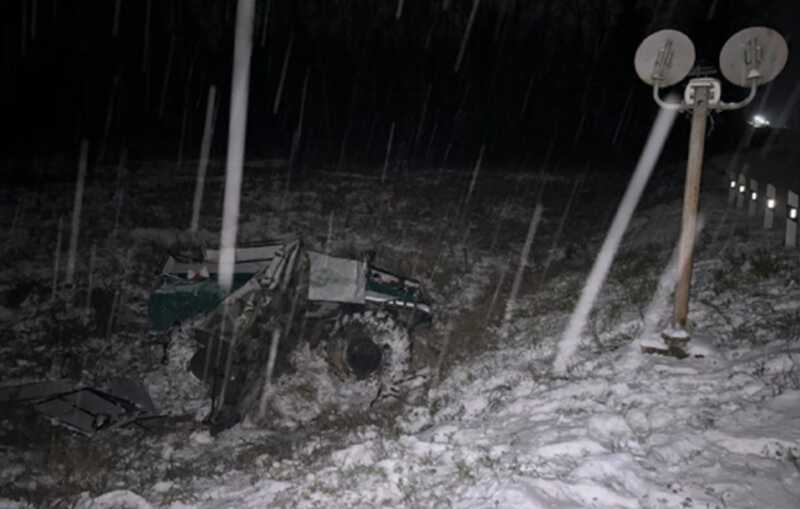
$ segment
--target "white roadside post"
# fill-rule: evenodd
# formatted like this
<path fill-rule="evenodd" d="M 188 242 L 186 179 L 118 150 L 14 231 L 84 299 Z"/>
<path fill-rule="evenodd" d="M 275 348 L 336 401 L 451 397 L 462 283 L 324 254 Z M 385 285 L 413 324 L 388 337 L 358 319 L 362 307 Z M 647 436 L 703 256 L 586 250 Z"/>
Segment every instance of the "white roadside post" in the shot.
<path fill-rule="evenodd" d="M 766 189 L 766 197 L 764 219 L 763 225 L 764 229 L 770 229 L 773 227 L 774 219 L 774 210 L 776 206 L 776 192 L 775 187 L 771 184 L 767 184 Z"/>
<path fill-rule="evenodd" d="M 785 240 L 785 246 L 791 248 L 797 247 L 798 205 L 798 194 L 792 191 L 788 191 L 787 206 L 787 214 Z"/>
<path fill-rule="evenodd" d="M 763 27 L 752 27 L 740 31 L 728 40 L 720 53 L 719 68 L 726 79 L 736 85 L 750 89 L 748 96 L 740 102 L 723 103 L 720 81 L 707 75 L 708 71 L 702 68 L 698 72 L 690 73 L 694 65 L 695 56 L 694 45 L 686 35 L 674 30 L 662 30 L 647 37 L 637 49 L 635 60 L 636 72 L 643 81 L 653 87 L 653 99 L 661 108 L 692 112 L 692 119 L 682 215 L 682 226 L 678 249 L 678 278 L 676 287 L 673 324 L 661 334 L 669 350 L 684 350 L 690 338 L 687 328 L 688 306 L 692 269 L 692 261 L 698 221 L 697 214 L 708 112 L 739 109 L 749 104 L 755 97 L 758 87 L 774 79 L 785 66 L 788 56 L 788 48 L 782 36 L 773 30 Z M 681 102 L 665 101 L 660 96 L 660 89 L 677 84 L 687 77 L 691 78 L 686 86 Z M 737 208 L 742 208 L 747 188 L 745 176 L 740 174 L 737 203 Z M 752 210 L 757 199 L 757 183 L 755 189 L 749 196 Z"/>
<path fill-rule="evenodd" d="M 754 179 L 750 179 L 750 192 L 749 196 L 748 217 L 755 217 L 757 213 L 757 205 L 759 196 L 758 191 L 758 182 Z"/>
<path fill-rule="evenodd" d="M 728 180 L 728 205 L 732 206 L 736 203 L 737 189 L 737 181 L 734 176 L 730 176 Z"/>
<path fill-rule="evenodd" d="M 744 205 L 744 201 L 746 190 L 746 177 L 742 174 L 740 174 L 738 180 L 737 194 L 736 201 L 736 209 L 742 209 Z"/>
<path fill-rule="evenodd" d="M 79 168 L 75 191 L 68 252 L 68 256 L 66 266 L 65 284 L 71 287 L 74 282 L 74 274 L 76 269 L 77 257 L 77 249 L 82 211 L 82 205 L 87 172 L 88 150 L 88 140 L 84 139 L 81 144 Z"/>

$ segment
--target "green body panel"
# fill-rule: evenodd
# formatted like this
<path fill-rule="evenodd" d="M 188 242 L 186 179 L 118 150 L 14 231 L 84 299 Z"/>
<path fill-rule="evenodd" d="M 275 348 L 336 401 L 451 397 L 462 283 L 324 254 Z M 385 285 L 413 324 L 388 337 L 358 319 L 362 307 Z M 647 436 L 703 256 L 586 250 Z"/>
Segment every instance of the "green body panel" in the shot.
<path fill-rule="evenodd" d="M 420 297 L 416 289 L 399 285 L 382 284 L 378 282 L 368 279 L 367 284 L 367 289 L 368 291 L 390 296 L 395 300 L 403 302 L 416 303 L 421 301 Z"/>
<path fill-rule="evenodd" d="M 214 279 L 191 281 L 176 276 L 167 276 L 163 285 L 151 294 L 148 304 L 148 313 L 151 324 L 157 330 L 162 330 L 170 327 L 187 319 L 204 314 L 216 308 L 224 298 L 224 293 Z M 251 278 L 254 274 L 234 273 L 233 290 L 239 288 Z"/>

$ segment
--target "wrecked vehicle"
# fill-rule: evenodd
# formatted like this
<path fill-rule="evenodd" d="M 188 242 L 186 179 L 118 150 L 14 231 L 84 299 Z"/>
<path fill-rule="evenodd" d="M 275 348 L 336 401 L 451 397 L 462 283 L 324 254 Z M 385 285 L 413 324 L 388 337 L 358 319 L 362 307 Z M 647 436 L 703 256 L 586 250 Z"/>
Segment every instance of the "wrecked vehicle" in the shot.
<path fill-rule="evenodd" d="M 419 282 L 373 266 L 368 256 L 360 260 L 336 257 L 304 249 L 299 239 L 236 248 L 233 288 L 227 296 L 217 283 L 219 251 L 214 249 L 202 250 L 202 257 L 195 251 L 170 256 L 163 269 L 161 286 L 152 293 L 149 303 L 149 315 L 154 329 L 169 332 L 168 362 L 172 367 L 169 377 L 176 377 L 178 369 L 189 370 L 198 381 L 202 381 L 211 400 L 207 415 L 234 422 L 257 413 L 263 419 L 273 380 L 281 375 L 301 370 L 300 361 L 291 357 L 300 349 L 324 359 L 328 372 L 342 382 L 370 381 L 371 402 L 400 395 L 400 387 L 409 374 L 414 332 L 431 322 L 431 302 Z M 177 411 L 195 411 L 198 407 L 176 407 L 167 401 L 178 388 L 172 380 L 172 387 L 159 389 L 157 382 L 150 385 L 158 406 Z"/>

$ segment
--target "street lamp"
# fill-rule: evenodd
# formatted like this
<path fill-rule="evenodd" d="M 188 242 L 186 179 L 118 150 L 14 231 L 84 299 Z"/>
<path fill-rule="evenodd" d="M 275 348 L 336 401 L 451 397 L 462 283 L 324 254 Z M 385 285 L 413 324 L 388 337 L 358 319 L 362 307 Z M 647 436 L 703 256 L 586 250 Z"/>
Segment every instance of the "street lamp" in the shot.
<path fill-rule="evenodd" d="M 782 70 L 788 58 L 788 48 L 783 37 L 774 30 L 764 27 L 751 27 L 734 34 L 723 46 L 719 59 L 719 68 L 723 76 L 732 84 L 749 89 L 749 95 L 742 101 L 730 103 L 722 101 L 722 87 L 719 80 L 708 77 L 690 78 L 680 102 L 665 101 L 660 96 L 660 90 L 678 83 L 688 76 L 694 66 L 695 56 L 694 45 L 686 35 L 675 30 L 662 30 L 647 37 L 637 49 L 634 63 L 638 77 L 653 88 L 653 99 L 662 108 L 692 112 L 692 119 L 683 206 L 682 225 L 678 253 L 678 268 L 679 276 L 675 292 L 675 306 L 672 326 L 661 335 L 670 346 L 684 347 L 690 338 L 687 332 L 688 300 L 691 278 L 693 253 L 697 226 L 697 213 L 708 112 L 740 109 L 751 103 L 759 86 L 773 80 Z M 744 194 L 746 187 L 740 186 L 739 192 Z"/>

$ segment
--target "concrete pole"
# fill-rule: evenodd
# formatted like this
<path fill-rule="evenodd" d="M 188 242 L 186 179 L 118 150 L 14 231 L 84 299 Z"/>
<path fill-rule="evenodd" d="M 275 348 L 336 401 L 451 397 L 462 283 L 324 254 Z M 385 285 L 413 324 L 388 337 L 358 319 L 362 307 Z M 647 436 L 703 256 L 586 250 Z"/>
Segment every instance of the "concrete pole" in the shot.
<path fill-rule="evenodd" d="M 700 183 L 701 178 L 708 108 L 709 91 L 707 87 L 696 87 L 695 92 L 695 105 L 693 110 L 687 170 L 684 195 L 682 221 L 682 229 L 679 244 L 679 277 L 675 295 L 675 304 L 674 323 L 675 327 L 681 330 L 686 330 L 688 311 L 688 302 L 692 269 L 692 260 L 696 233 Z"/>
<path fill-rule="evenodd" d="M 729 189 L 728 196 L 728 205 L 733 206 L 735 205 L 738 189 L 738 183 L 734 175 L 727 179 Z"/>
<path fill-rule="evenodd" d="M 787 196 L 787 214 L 785 238 L 785 246 L 791 248 L 797 247 L 798 212 L 798 194 L 792 191 L 788 191 Z"/>
<path fill-rule="evenodd" d="M 766 198 L 767 198 L 765 206 L 766 206 L 763 227 L 766 229 L 770 229 L 773 227 L 774 219 L 774 211 L 776 203 L 776 191 L 775 187 L 771 184 L 767 184 L 766 189 Z"/>
<path fill-rule="evenodd" d="M 739 174 L 737 189 L 736 206 L 737 209 L 742 209 L 744 205 L 744 202 L 746 190 L 746 178 L 744 174 Z"/>
<path fill-rule="evenodd" d="M 748 197 L 749 201 L 748 212 L 748 217 L 754 217 L 757 215 L 758 207 L 758 182 L 754 179 L 750 179 L 750 194 Z"/>

